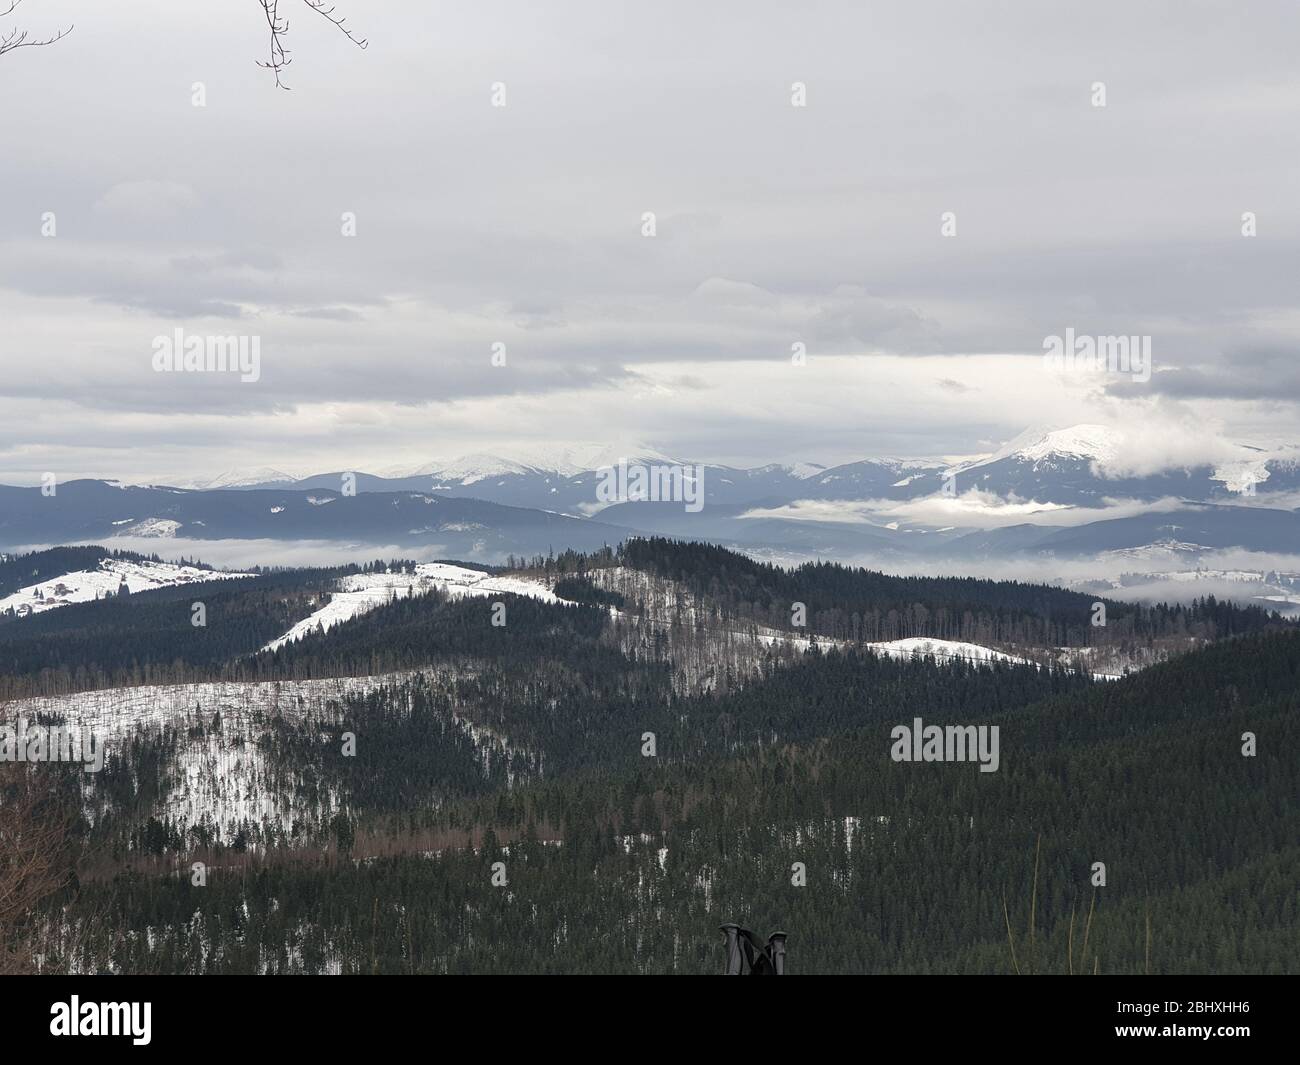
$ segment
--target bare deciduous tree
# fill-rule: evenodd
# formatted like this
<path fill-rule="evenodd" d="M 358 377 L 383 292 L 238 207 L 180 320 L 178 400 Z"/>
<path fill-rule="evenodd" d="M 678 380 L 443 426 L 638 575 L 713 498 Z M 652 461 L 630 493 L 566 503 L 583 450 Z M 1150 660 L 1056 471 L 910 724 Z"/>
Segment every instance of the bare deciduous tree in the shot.
<path fill-rule="evenodd" d="M 282 75 L 292 61 L 285 40 L 289 32 L 289 19 L 279 13 L 279 0 L 257 0 L 265 16 L 269 33 L 268 59 L 256 64 L 273 72 L 277 86 L 287 90 Z M 24 47 L 37 47 L 51 45 L 68 34 L 74 27 L 70 26 L 47 37 L 32 37 L 27 30 L 16 27 L 7 32 L 0 31 L 0 55 Z M 300 0 L 304 5 L 332 24 L 352 43 L 363 50 L 368 46 L 368 40 L 357 36 L 346 24 L 346 18 L 336 13 L 336 7 L 327 0 Z M 0 19 L 13 13 L 24 0 L 8 0 L 8 6 L 0 12 Z"/>
<path fill-rule="evenodd" d="M 16 27 L 8 31 L 0 31 L 0 55 L 25 47 L 42 47 L 52 44 L 68 34 L 74 27 L 69 26 L 65 29 L 59 30 L 51 36 L 39 38 L 30 36 L 29 31 Z M 11 0 L 0 14 L 0 18 L 4 18 L 13 13 L 24 0 Z"/>
<path fill-rule="evenodd" d="M 282 73 L 291 63 L 290 54 L 283 41 L 289 31 L 289 18 L 279 16 L 279 0 L 257 0 L 265 13 L 270 36 L 269 45 L 269 57 L 267 61 L 259 61 L 258 65 L 271 70 L 274 74 L 277 87 L 289 89 L 282 79 Z M 350 41 L 363 50 L 369 45 L 366 39 L 357 37 L 345 24 L 346 18 L 335 14 L 337 8 L 326 0 L 301 0 L 305 5 L 334 25 Z"/>
<path fill-rule="evenodd" d="M 33 969 L 32 915 L 35 907 L 68 884 L 74 874 L 75 858 L 72 846 L 71 828 L 74 817 L 62 795 L 43 777 L 22 764 L 0 763 L 0 975 L 25 972 Z"/>

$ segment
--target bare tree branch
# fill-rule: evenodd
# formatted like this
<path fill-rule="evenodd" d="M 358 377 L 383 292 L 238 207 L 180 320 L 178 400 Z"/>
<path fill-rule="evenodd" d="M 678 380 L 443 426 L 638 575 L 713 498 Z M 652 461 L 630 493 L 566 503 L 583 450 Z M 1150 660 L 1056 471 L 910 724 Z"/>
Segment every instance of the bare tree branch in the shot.
<path fill-rule="evenodd" d="M 288 17 L 281 17 L 278 10 L 280 0 L 258 0 L 266 18 L 269 34 L 268 59 L 257 64 L 272 71 L 278 87 L 289 90 L 282 78 L 282 73 L 291 64 L 290 51 L 285 47 L 284 39 L 289 31 Z M 352 43 L 363 50 L 368 46 L 368 40 L 357 36 L 345 25 L 346 17 L 336 14 L 336 7 L 327 0 L 301 0 L 305 5 L 331 23 Z"/>
<path fill-rule="evenodd" d="M 0 974 L 30 971 L 37 944 L 32 941 L 32 912 L 44 900 L 69 884 L 74 874 L 74 859 L 69 838 L 75 814 L 53 786 L 26 766 L 0 764 Z"/>
<path fill-rule="evenodd" d="M 289 31 L 289 19 L 279 14 L 279 0 L 256 0 L 264 13 L 269 34 L 268 57 L 266 61 L 257 61 L 257 65 L 273 71 L 277 87 L 288 90 L 282 75 L 292 61 L 290 51 L 284 43 Z M 24 47 L 41 47 L 53 44 L 71 32 L 74 27 L 70 25 L 47 37 L 32 37 L 28 30 L 16 27 L 8 31 L 0 31 L 0 55 Z M 338 29 L 348 41 L 363 50 L 368 46 L 368 40 L 359 36 L 346 25 L 346 17 L 338 14 L 336 5 L 327 0 L 300 0 L 304 5 Z M 0 20 L 12 14 L 25 0 L 0 0 Z"/>
<path fill-rule="evenodd" d="M 70 25 L 65 29 L 58 30 L 53 36 L 42 38 L 34 38 L 29 35 L 29 31 L 16 27 L 6 32 L 0 32 L 0 55 L 25 47 L 43 47 L 54 43 L 71 32 L 74 27 Z M 0 14 L 0 18 L 5 18 L 16 10 L 23 0 L 10 0 L 9 4 Z"/>

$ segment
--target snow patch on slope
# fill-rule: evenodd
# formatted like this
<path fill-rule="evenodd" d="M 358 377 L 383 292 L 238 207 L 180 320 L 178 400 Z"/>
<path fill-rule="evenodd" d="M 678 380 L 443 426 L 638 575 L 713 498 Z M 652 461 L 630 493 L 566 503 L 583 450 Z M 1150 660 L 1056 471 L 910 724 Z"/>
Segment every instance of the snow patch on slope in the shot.
<path fill-rule="evenodd" d="M 1223 464 L 1215 468 L 1212 474 L 1212 479 L 1223 483 L 1228 491 L 1239 493 L 1254 491 L 1269 479 L 1268 457 L 1253 457 Z"/>
<path fill-rule="evenodd" d="M 1065 429 L 1051 430 L 1041 426 L 1028 428 L 991 454 L 962 462 L 950 468 L 949 473 L 960 473 L 1008 458 L 1014 458 L 1033 463 L 1053 458 L 1083 458 L 1104 466 L 1118 458 L 1122 452 L 1122 436 L 1117 431 L 1105 426 L 1093 424 L 1080 424 Z"/>
<path fill-rule="evenodd" d="M 176 486 L 194 490 L 207 490 L 242 487 L 273 482 L 291 482 L 298 479 L 297 475 L 276 468 L 266 467 L 255 467 L 239 469 L 229 469 L 211 478 L 192 481 Z"/>
<path fill-rule="evenodd" d="M 447 460 L 438 460 L 413 467 L 393 467 L 383 471 L 383 477 L 431 476 L 443 483 L 453 482 L 467 486 L 488 478 L 513 475 L 554 475 L 567 478 L 616 464 L 620 461 L 673 464 L 674 460 L 640 443 L 619 444 L 580 442 L 522 448 L 503 453 L 474 453 Z"/>
<path fill-rule="evenodd" d="M 274 769 L 292 776 L 292 767 L 272 767 L 258 741 L 272 718 L 339 720 L 345 699 L 400 682 L 415 674 L 406 672 L 372 676 L 265 682 L 217 682 L 105 689 L 58 696 L 32 697 L 12 701 L 0 710 L 0 720 L 34 719 L 47 714 L 73 728 L 89 728 L 111 756 L 122 753 L 136 735 L 148 730 L 210 726 L 215 714 L 220 714 L 222 728 L 181 748 L 171 785 L 161 800 L 157 812 L 184 826 L 207 822 L 228 841 L 241 826 L 274 824 L 285 830 L 299 817 L 310 813 L 295 788 L 274 788 Z M 340 802 L 333 789 L 319 798 L 327 816 Z"/>
<path fill-rule="evenodd" d="M 220 572 L 167 563 L 137 562 L 115 559 L 102 559 L 97 570 L 75 571 L 23 588 L 0 600 L 0 611 L 13 610 L 21 616 L 42 612 L 76 603 L 95 601 L 117 593 L 124 582 L 131 594 L 165 587 L 219 580 L 253 578 L 255 574 Z"/>
<path fill-rule="evenodd" d="M 885 656 L 898 658 L 933 657 L 940 662 L 963 660 L 984 663 L 999 661 L 1017 664 L 1033 664 L 1027 659 L 1018 657 L 983 646 L 965 642 L 923 637 L 914 637 L 877 643 L 867 643 L 867 647 Z"/>
<path fill-rule="evenodd" d="M 415 566 L 414 571 L 356 574 L 340 578 L 337 591 L 332 594 L 329 602 L 262 649 L 271 652 L 318 631 L 325 631 L 395 600 L 438 590 L 454 598 L 508 594 L 527 596 L 554 603 L 561 602 L 542 582 L 506 575 L 498 576 L 445 563 L 428 563 Z"/>
<path fill-rule="evenodd" d="M 181 523 L 172 519 L 163 519 L 155 517 L 147 518 L 114 532 L 113 536 L 128 536 L 163 539 L 173 538 L 181 527 Z"/>

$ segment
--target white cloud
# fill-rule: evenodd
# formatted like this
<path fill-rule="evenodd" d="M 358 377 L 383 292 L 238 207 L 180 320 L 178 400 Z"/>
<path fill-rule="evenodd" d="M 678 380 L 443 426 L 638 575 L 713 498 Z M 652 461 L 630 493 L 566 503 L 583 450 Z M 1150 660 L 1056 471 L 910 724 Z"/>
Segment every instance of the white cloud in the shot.
<path fill-rule="evenodd" d="M 1295 5 L 1265 1 L 1208 34 L 1169 5 L 1101 0 L 1080 11 L 1023 12 L 994 36 L 977 6 L 945 4 L 939 23 L 924 5 L 693 3 L 665 0 L 630 33 L 615 33 L 599 0 L 574 0 L 553 10 L 520 0 L 435 10 L 421 0 L 357 6 L 346 14 L 372 44 L 361 53 L 307 14 L 294 20 L 292 93 L 278 92 L 262 69 L 256 13 L 138 0 L 128 20 L 92 0 L 42 0 L 42 18 L 78 29 L 56 46 L 6 60 L 6 77 L 41 90 L 7 116 L 7 139 L 24 150 L 1 154 L 0 359 L 0 480 L 36 468 L 150 479 L 167 470 L 196 477 L 234 465 L 385 465 L 495 447 L 503 437 L 634 435 L 684 457 L 749 463 L 971 452 L 1034 423 L 1114 422 L 1136 433 L 1119 473 L 1225 456 L 1221 439 L 1295 433 L 1297 393 L 1281 373 L 1300 338 L 1289 267 L 1300 247 L 1289 142 Z M 157 379 L 140 368 L 151 336 L 179 320 L 188 327 L 237 320 L 263 335 L 265 370 L 257 391 Z M 1094 334 L 1152 333 L 1158 369 L 1197 368 L 1121 392 L 1095 381 L 1048 381 L 1040 366 L 1041 340 L 1069 325 Z M 1235 353 L 1260 340 L 1286 355 L 1234 400 L 1212 390 L 1255 374 Z M 1085 104 L 1101 51 L 1125 83 L 1104 114 Z M 1101 138 L 1112 167 L 1063 166 Z M 1168 418 L 1150 396 L 1179 384 L 1189 398 Z M 1261 238 L 1243 241 L 1236 228 L 1243 209 L 1260 212 Z M 788 363 L 791 343 L 806 343 L 811 362 L 795 377 Z M 492 369 L 486 355 L 495 340 L 508 344 L 509 368 Z M 809 107 L 789 107 L 789 80 L 808 83 Z M 490 107 L 490 81 L 509 84 L 509 107 Z M 57 240 L 37 235 L 44 211 L 59 216 Z M 657 212 L 661 236 L 639 236 L 644 211 Z M 938 235 L 944 210 L 957 211 L 958 236 Z M 341 212 L 357 213 L 358 237 L 340 236 Z M 193 81 L 206 82 L 208 107 L 190 106 Z M 1233 144 L 1207 160 L 1205 143 Z"/>
<path fill-rule="evenodd" d="M 1057 527 L 1072 526 L 1148 513 L 1177 511 L 1185 505 L 1180 499 L 1168 498 L 1153 502 L 1107 499 L 1098 508 L 1005 499 L 989 492 L 971 490 L 954 496 L 937 494 L 909 501 L 880 500 L 848 501 L 804 500 L 769 508 L 754 508 L 739 516 L 743 518 L 780 518 L 804 521 L 866 523 L 881 526 L 900 523 L 946 528 L 950 527 L 992 529 L 1031 522 L 1036 525 Z"/>

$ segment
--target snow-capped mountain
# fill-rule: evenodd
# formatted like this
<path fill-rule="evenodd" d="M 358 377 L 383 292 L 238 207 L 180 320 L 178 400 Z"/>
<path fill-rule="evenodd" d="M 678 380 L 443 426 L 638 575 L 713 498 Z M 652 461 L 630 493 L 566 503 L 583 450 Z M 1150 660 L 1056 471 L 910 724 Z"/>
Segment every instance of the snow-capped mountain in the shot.
<path fill-rule="evenodd" d="M 415 478 L 452 481 L 468 485 L 492 476 L 524 475 L 532 472 L 528 466 L 501 456 L 487 453 L 474 453 L 447 461 L 435 461 L 412 467 L 391 467 L 378 475 L 387 479 L 406 479 Z"/>
<path fill-rule="evenodd" d="M 826 467 L 820 463 L 804 462 L 798 462 L 783 467 L 791 476 L 804 480 L 813 478 L 826 471 Z"/>
<path fill-rule="evenodd" d="M 1011 458 L 1034 463 L 1079 459 L 1104 464 L 1112 461 L 1121 453 L 1123 436 L 1114 429 L 1102 425 L 1082 424 L 1063 429 L 1053 430 L 1039 426 L 1028 428 L 991 455 L 953 467 L 954 472 Z"/>
<path fill-rule="evenodd" d="M 1122 430 L 1098 424 L 1082 424 L 1063 428 L 1031 427 L 990 453 L 953 462 L 921 458 L 871 458 L 830 466 L 808 461 L 781 462 L 746 468 L 703 462 L 706 503 L 789 502 L 798 499 L 916 499 L 942 492 L 961 494 L 972 490 L 1018 500 L 1073 506 L 1106 498 L 1224 500 L 1243 495 L 1300 490 L 1300 448 L 1240 446 L 1237 459 L 1135 475 L 1123 471 L 1127 437 Z M 596 474 L 621 462 L 646 465 L 698 465 L 639 443 L 616 444 L 583 442 L 474 453 L 412 465 L 391 466 L 378 473 L 340 470 L 299 478 L 272 468 L 238 469 L 180 486 L 200 490 L 269 488 L 340 489 L 349 473 L 359 491 L 436 491 L 581 516 L 594 513 Z"/>
<path fill-rule="evenodd" d="M 1240 447 L 1240 462 L 1169 467 L 1152 473 L 1137 474 L 1125 470 L 1126 436 L 1122 431 L 1105 426 L 1086 424 L 1055 430 L 1038 428 L 1027 430 L 990 455 L 967 460 L 908 482 L 911 499 L 944 490 L 960 495 L 973 491 L 1009 500 L 1073 506 L 1096 506 L 1109 498 L 1152 502 L 1171 498 L 1198 501 L 1241 501 L 1243 496 L 1300 490 L 1300 470 L 1293 453 L 1283 449 L 1266 452 Z"/>
<path fill-rule="evenodd" d="M 582 442 L 549 446 L 544 445 L 504 452 L 477 452 L 446 460 L 435 460 L 412 467 L 394 466 L 379 473 L 385 479 L 430 478 L 442 482 L 469 485 L 494 477 L 535 475 L 569 477 L 617 464 L 621 461 L 674 464 L 675 460 L 648 446 L 640 443 L 620 444 Z"/>
<path fill-rule="evenodd" d="M 36 489 L 0 488 L 0 545 L 92 542 L 110 536 L 344 541 L 440 547 L 445 557 L 490 560 L 569 547 L 587 548 L 646 533 L 723 543 L 780 557 L 987 558 L 1106 555 L 1136 551 L 1183 561 L 1229 547 L 1299 553 L 1300 466 L 1296 449 L 1241 447 L 1241 460 L 1134 475 L 1121 469 L 1134 452 L 1122 431 L 1087 423 L 1062 429 L 1029 429 L 989 454 L 954 463 L 937 459 L 868 459 L 826 467 L 810 462 L 775 463 L 749 468 L 682 462 L 644 445 L 567 444 L 510 453 L 476 453 L 377 475 L 339 470 L 287 482 L 249 484 L 259 475 L 284 476 L 281 471 L 231 471 L 215 479 L 223 488 L 132 487 L 96 481 L 68 482 L 49 500 Z M 609 498 L 610 470 L 623 459 L 631 465 L 687 467 L 694 501 Z"/>
<path fill-rule="evenodd" d="M 294 483 L 301 476 L 277 468 L 263 466 L 259 467 L 230 468 L 210 478 L 190 481 L 174 486 L 195 490 L 209 490 L 227 488 L 241 488 L 257 485 Z"/>

